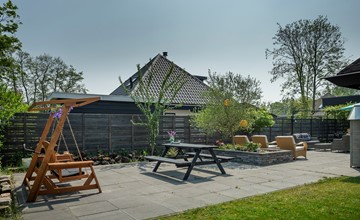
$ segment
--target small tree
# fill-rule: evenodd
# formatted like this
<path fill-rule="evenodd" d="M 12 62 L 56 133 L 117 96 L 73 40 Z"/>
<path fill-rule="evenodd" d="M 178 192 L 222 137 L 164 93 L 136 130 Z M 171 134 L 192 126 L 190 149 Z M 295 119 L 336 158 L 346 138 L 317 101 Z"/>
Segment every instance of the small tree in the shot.
<path fill-rule="evenodd" d="M 151 91 L 150 90 L 151 85 L 159 83 L 155 81 L 154 77 L 156 73 L 153 71 L 151 65 L 148 69 L 148 74 L 144 75 L 141 70 L 140 65 L 137 65 L 138 73 L 138 83 L 133 91 L 130 91 L 126 86 L 124 82 L 119 78 L 122 87 L 133 100 L 137 106 L 141 111 L 146 118 L 146 122 L 141 122 L 139 123 L 131 122 L 138 125 L 146 126 L 148 131 L 148 139 L 151 150 L 152 156 L 154 153 L 157 138 L 159 134 L 159 121 L 161 115 L 169 109 L 178 107 L 182 104 L 180 103 L 175 104 L 177 105 L 173 105 L 175 99 L 178 93 L 187 81 L 187 76 L 185 72 L 174 72 L 174 64 L 172 63 L 170 67 L 167 71 L 160 85 L 159 91 L 156 94 Z"/>
<path fill-rule="evenodd" d="M 205 107 L 198 111 L 192 119 L 193 123 L 202 130 L 209 135 L 216 134 L 216 133 L 220 134 L 222 139 L 227 140 L 233 136 L 240 128 L 240 120 L 248 120 L 250 119 L 246 113 L 245 107 L 242 107 L 238 102 L 233 99 L 217 99 L 213 97 L 206 105 Z"/>

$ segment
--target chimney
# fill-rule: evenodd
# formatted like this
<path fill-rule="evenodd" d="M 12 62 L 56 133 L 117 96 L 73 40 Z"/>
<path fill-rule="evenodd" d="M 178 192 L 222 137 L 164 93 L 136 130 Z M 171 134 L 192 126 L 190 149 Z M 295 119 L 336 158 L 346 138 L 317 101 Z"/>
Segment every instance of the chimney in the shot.
<path fill-rule="evenodd" d="M 168 52 L 163 52 L 163 56 L 166 57 L 168 56 Z"/>

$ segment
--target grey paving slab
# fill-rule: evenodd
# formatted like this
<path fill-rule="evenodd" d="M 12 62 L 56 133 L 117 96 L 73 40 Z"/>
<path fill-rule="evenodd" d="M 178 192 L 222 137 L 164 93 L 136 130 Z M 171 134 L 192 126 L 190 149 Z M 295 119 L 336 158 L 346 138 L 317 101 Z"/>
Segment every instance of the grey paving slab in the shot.
<path fill-rule="evenodd" d="M 233 198 L 228 196 L 223 195 L 213 192 L 215 193 L 206 194 L 194 197 L 195 199 L 203 201 L 207 204 L 210 205 L 221 203 L 233 200 Z"/>
<path fill-rule="evenodd" d="M 136 219 L 146 219 L 169 214 L 173 213 L 174 211 L 161 205 L 155 203 L 151 203 L 146 205 L 130 208 L 124 209 L 123 211 L 129 215 Z"/>
<path fill-rule="evenodd" d="M 192 198 L 186 197 L 176 196 L 172 196 L 158 203 L 160 204 L 165 207 L 166 207 L 174 212 L 181 212 L 190 209 L 192 209 L 205 206 L 207 203 L 201 199 Z"/>
<path fill-rule="evenodd" d="M 95 214 L 102 213 L 106 213 L 106 212 L 118 210 L 118 208 L 111 203 L 107 201 L 97 201 L 99 202 L 88 203 L 70 207 L 70 211 L 77 217 L 85 216 Z"/>
<path fill-rule="evenodd" d="M 130 216 L 126 213 L 120 210 L 114 210 L 116 211 L 111 211 L 104 213 L 93 214 L 93 215 L 82 216 L 77 219 L 82 220 L 97 220 L 101 219 L 112 220 L 120 220 L 118 219 L 125 220 L 132 220 L 136 219 Z"/>
<path fill-rule="evenodd" d="M 40 212 L 42 211 L 36 212 L 34 212 L 23 214 L 23 219 L 26 220 L 66 220 L 75 220 L 78 218 L 74 215 L 72 215 L 72 213 L 64 211 L 65 210 L 49 210 L 51 211 L 46 211 Z"/>
<path fill-rule="evenodd" d="M 187 169 L 177 169 L 173 164 L 161 164 L 158 173 L 152 173 L 155 163 L 120 164 L 94 167 L 104 193 L 97 193 L 97 190 L 92 190 L 53 196 L 39 196 L 35 203 L 26 203 L 26 195 L 20 186 L 25 173 L 15 174 L 16 188 L 18 200 L 21 207 L 24 219 L 111 219 L 139 219 L 154 218 L 158 216 L 170 214 L 208 205 L 219 203 L 289 188 L 317 181 L 325 177 L 335 177 L 343 175 L 350 176 L 360 176 L 360 169 L 349 168 L 350 160 L 349 154 L 312 151 L 308 151 L 308 160 L 302 159 L 287 163 L 261 167 L 230 162 L 223 165 L 228 175 L 221 175 L 216 166 L 204 166 L 200 169 L 194 169 L 190 176 L 188 181 L 181 181 Z"/>

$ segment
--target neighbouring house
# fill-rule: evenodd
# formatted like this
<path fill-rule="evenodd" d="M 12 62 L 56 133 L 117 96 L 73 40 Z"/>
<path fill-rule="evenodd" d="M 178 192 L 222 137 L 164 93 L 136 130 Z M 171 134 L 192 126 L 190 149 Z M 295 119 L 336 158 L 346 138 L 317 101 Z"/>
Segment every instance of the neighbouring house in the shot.
<path fill-rule="evenodd" d="M 144 80 L 149 74 L 153 74 L 154 83 L 150 85 L 149 91 L 156 97 L 160 87 L 160 84 L 172 65 L 174 65 L 173 73 L 175 76 L 183 73 L 188 81 L 178 93 L 174 101 L 175 101 L 174 105 L 181 104 L 180 108 L 169 110 L 163 114 L 170 115 L 174 115 L 183 116 L 190 115 L 194 109 L 200 107 L 206 103 L 206 100 L 202 94 L 209 88 L 204 82 L 207 77 L 192 75 L 168 59 L 166 51 L 162 55 L 158 54 L 152 59 L 140 70 Z M 109 95 L 85 94 L 54 92 L 48 99 L 58 99 L 81 98 L 97 96 L 100 96 L 101 100 L 79 108 L 74 109 L 74 113 L 93 113 L 116 114 L 139 114 L 141 113 L 131 98 L 127 94 L 122 84 Z M 124 82 L 124 86 L 132 92 L 136 92 L 138 83 L 139 82 L 138 71 Z"/>
<path fill-rule="evenodd" d="M 206 103 L 205 97 L 204 99 L 203 94 L 209 88 L 203 81 L 206 77 L 192 75 L 186 71 L 182 68 L 167 59 L 167 53 L 164 51 L 163 55 L 159 54 L 152 59 L 140 70 L 142 77 L 141 79 L 139 77 L 139 72 L 137 72 L 130 77 L 121 85 L 113 91 L 110 95 L 118 95 L 127 96 L 124 86 L 132 93 L 136 93 L 138 89 L 139 80 L 144 80 L 148 79 L 151 73 L 153 78 L 151 85 L 150 83 L 149 88 L 150 96 L 157 97 L 161 87 L 161 83 L 172 66 L 173 64 L 173 73 L 174 77 L 184 76 L 187 82 L 180 90 L 174 100 L 173 105 L 180 104 L 183 106 L 181 108 L 169 110 L 163 114 L 176 115 L 189 115 L 193 109 L 200 106 Z"/>
<path fill-rule="evenodd" d="M 337 85 L 338 86 L 355 89 L 360 90 L 360 58 L 359 58 L 349 65 L 340 71 L 337 75 L 329 77 L 326 77 L 325 79 Z"/>
<path fill-rule="evenodd" d="M 328 94 L 327 94 L 316 100 L 315 105 L 315 109 L 317 109 L 317 110 L 313 115 L 313 117 L 323 117 L 324 115 L 322 109 L 329 106 L 333 106 L 346 104 L 353 103 L 359 103 L 360 101 L 360 95 L 346 96 L 336 96 L 338 97 Z"/>

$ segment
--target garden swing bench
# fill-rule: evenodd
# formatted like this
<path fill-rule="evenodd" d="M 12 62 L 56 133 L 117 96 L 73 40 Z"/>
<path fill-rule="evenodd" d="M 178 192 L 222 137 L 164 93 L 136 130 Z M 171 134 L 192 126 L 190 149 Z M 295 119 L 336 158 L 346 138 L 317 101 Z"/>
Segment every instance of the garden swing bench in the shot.
<path fill-rule="evenodd" d="M 58 100 L 53 100 L 40 102 L 36 102 L 28 109 L 31 111 L 52 110 L 53 105 L 62 105 L 61 110 L 62 113 L 57 123 L 49 141 L 46 140 L 51 127 L 54 123 L 55 113 L 51 112 L 35 150 L 30 164 L 23 181 L 23 185 L 27 186 L 29 190 L 27 202 L 34 202 L 38 195 L 58 194 L 83 190 L 98 189 L 99 193 L 102 193 L 101 188 L 92 165 L 94 161 L 73 161 L 72 155 L 68 153 L 58 154 L 55 151 L 56 144 L 63 136 L 62 131 L 65 121 L 68 121 L 74 140 L 75 138 L 68 119 L 68 114 L 71 108 L 79 107 L 98 101 L 100 97 L 94 97 L 92 98 Z M 66 185 L 60 183 L 76 180 L 81 180 L 86 179 L 82 183 L 82 185 Z M 79 153 L 80 153 L 76 141 L 75 143 Z M 86 173 L 82 172 L 85 168 Z M 52 181 L 57 178 L 56 182 Z M 86 170 L 90 169 L 90 173 Z"/>

